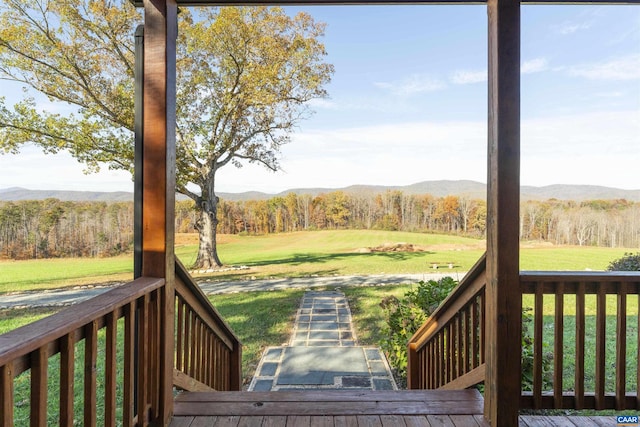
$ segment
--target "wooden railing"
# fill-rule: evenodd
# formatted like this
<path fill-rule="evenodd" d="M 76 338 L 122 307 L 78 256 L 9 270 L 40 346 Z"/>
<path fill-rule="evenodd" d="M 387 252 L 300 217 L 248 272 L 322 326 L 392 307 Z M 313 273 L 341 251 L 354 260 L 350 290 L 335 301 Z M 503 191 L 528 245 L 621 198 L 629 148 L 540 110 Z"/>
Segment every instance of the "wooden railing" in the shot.
<path fill-rule="evenodd" d="M 160 383 L 163 373 L 161 354 L 165 316 L 164 301 L 166 288 L 164 279 L 143 277 L 88 300 L 67 308 L 53 315 L 0 336 L 0 427 L 63 425 L 95 426 L 98 421 L 106 426 L 141 426 L 162 423 L 163 390 Z M 175 341 L 174 386 L 188 390 L 239 390 L 241 386 L 241 349 L 239 341 L 189 276 L 183 266 L 176 262 L 175 306 L 177 311 L 174 336 L 165 337 Z"/>
<path fill-rule="evenodd" d="M 524 409 L 584 409 L 607 410 L 640 409 L 640 397 L 637 392 L 640 388 L 640 272 L 521 272 L 520 281 L 524 307 L 533 310 L 533 332 L 531 337 L 525 332 L 525 341 L 532 340 L 533 370 L 526 375 L 532 378 L 532 390 L 522 391 L 520 407 Z M 483 258 L 411 339 L 409 345 L 408 388 L 467 388 L 484 380 L 484 314 L 485 308 L 484 289 L 486 281 Z"/>
<path fill-rule="evenodd" d="M 523 306 L 532 305 L 534 314 L 533 339 L 534 364 L 532 392 L 522 392 L 521 407 L 539 409 L 553 408 L 594 409 L 598 410 L 611 409 L 640 409 L 640 399 L 636 391 L 640 389 L 640 371 L 637 364 L 640 359 L 640 318 L 637 314 L 640 310 L 640 273 L 626 272 L 597 273 L 593 272 L 522 272 L 520 277 L 523 296 Z M 550 361 L 545 372 L 544 358 Z"/>
<path fill-rule="evenodd" d="M 119 417 L 123 425 L 146 425 L 158 417 L 160 395 L 158 383 L 160 377 L 158 355 L 160 334 L 161 302 L 164 279 L 152 278 L 140 278 L 106 293 L 66 309 L 58 313 L 0 336 L 0 427 L 29 424 L 33 426 L 62 425 L 75 425 L 95 426 L 99 415 L 105 426 L 115 426 Z M 25 415 L 16 409 L 24 407 L 27 401 L 29 410 Z M 74 414 L 77 407 L 82 414 Z"/>
<path fill-rule="evenodd" d="M 176 328 L 174 386 L 189 391 L 212 391 L 241 390 L 242 384 L 241 364 L 242 360 L 241 343 L 188 273 L 184 266 L 176 260 Z"/>
<path fill-rule="evenodd" d="M 439 388 L 464 389 L 484 381 L 485 311 L 485 274 L 486 262 L 484 254 L 448 297 L 436 310 L 419 330 L 411 338 L 408 347 L 408 388 L 413 389 L 430 389 Z"/>

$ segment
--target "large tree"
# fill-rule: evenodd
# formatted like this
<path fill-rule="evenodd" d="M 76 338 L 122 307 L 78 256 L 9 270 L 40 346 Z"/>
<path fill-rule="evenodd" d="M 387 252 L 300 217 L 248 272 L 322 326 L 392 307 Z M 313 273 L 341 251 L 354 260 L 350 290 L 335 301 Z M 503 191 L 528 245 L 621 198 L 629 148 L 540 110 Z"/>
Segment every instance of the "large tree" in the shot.
<path fill-rule="evenodd" d="M 177 157 L 177 191 L 193 199 L 200 216 L 196 226 L 201 237 L 196 267 L 207 268 L 221 265 L 216 249 L 217 199 L 215 192 L 216 172 L 228 163 L 239 168 L 245 162 L 258 162 L 272 170 L 279 169 L 278 156 L 281 146 L 289 141 L 294 127 L 311 113 L 308 101 L 327 96 L 324 87 L 329 81 L 334 67 L 324 62 L 325 50 L 320 40 L 325 27 L 303 12 L 291 18 L 280 8 L 248 7 L 201 9 L 192 14 L 185 10 L 180 14 L 178 54 Z M 58 114 L 39 107 L 34 98 L 27 96 L 10 106 L 0 97 L 0 148 L 7 152 L 17 152 L 25 144 L 36 144 L 49 154 L 65 149 L 94 172 L 104 163 L 110 168 L 133 170 L 133 31 L 142 18 L 127 0 L 4 0 L 0 5 L 0 78 L 20 82 L 27 88 L 74 107 L 71 114 Z"/>

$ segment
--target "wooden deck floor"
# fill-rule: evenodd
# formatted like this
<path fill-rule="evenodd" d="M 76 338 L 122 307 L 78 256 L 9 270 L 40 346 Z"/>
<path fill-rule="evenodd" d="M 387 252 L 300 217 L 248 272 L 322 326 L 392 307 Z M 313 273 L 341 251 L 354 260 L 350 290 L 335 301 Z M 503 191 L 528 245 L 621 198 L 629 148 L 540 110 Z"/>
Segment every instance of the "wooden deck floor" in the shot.
<path fill-rule="evenodd" d="M 481 395 L 475 390 L 449 391 L 348 391 L 347 390 L 252 392 L 184 393 L 176 398 L 171 427 L 238 426 L 275 426 L 279 427 L 298 426 L 326 426 L 431 427 L 481 427 L 488 426 L 482 415 L 483 403 Z M 559 426 L 573 427 L 580 426 L 591 427 L 616 426 L 615 417 L 562 417 L 522 416 L 520 420 L 520 427 Z"/>

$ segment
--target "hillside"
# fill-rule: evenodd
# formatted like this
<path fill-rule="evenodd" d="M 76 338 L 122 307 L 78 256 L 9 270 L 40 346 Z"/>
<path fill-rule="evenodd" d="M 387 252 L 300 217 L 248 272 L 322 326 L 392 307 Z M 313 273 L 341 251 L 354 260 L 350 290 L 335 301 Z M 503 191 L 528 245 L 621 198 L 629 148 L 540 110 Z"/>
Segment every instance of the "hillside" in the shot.
<path fill-rule="evenodd" d="M 405 186 L 386 186 L 356 185 L 340 188 L 295 188 L 276 194 L 269 194 L 255 191 L 239 193 L 217 193 L 223 199 L 236 201 L 247 200 L 263 200 L 278 196 L 284 196 L 289 193 L 317 195 L 334 191 L 343 191 L 348 193 L 361 195 L 376 194 L 388 191 L 398 190 L 408 194 L 430 194 L 437 197 L 449 195 L 466 196 L 476 199 L 484 199 L 486 192 L 486 185 L 480 182 L 463 180 L 457 181 L 441 180 L 439 181 L 426 181 Z M 563 185 L 559 184 L 541 187 L 523 186 L 521 190 L 521 196 L 523 200 L 544 200 L 548 199 L 571 200 L 623 199 L 640 202 L 640 190 L 628 190 L 606 187 L 586 185 Z M 51 198 L 68 201 L 129 201 L 133 199 L 132 193 L 122 192 L 59 191 L 55 190 L 31 190 L 18 187 L 0 189 L 0 201 L 39 200 Z"/>

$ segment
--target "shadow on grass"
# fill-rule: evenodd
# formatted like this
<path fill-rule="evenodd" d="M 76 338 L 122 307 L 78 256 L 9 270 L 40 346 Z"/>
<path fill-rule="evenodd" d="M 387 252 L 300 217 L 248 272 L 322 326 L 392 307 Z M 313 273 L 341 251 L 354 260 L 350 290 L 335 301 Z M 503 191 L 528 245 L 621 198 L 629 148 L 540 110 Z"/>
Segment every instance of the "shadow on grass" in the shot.
<path fill-rule="evenodd" d="M 249 383 L 265 348 L 269 346 L 279 346 L 288 341 L 292 331 L 296 313 L 300 303 L 304 290 L 286 290 L 275 292 L 250 292 L 209 296 L 210 300 L 241 341 L 243 346 L 243 380 L 245 384 Z"/>
<path fill-rule="evenodd" d="M 337 269 L 318 269 L 320 270 L 298 272 L 292 271 L 284 271 L 280 273 L 276 272 L 263 272 L 248 270 L 234 270 L 223 273 L 214 273 L 199 275 L 194 278 L 197 283 L 203 283 L 214 281 L 218 282 L 233 281 L 247 281 L 257 279 L 290 278 L 316 276 L 330 276 L 338 274 L 341 272 Z M 253 265 L 253 267 L 257 267 L 259 265 Z"/>
<path fill-rule="evenodd" d="M 338 260 L 349 260 L 355 258 L 373 258 L 377 260 L 384 260 L 401 261 L 419 258 L 426 255 L 431 255 L 436 252 L 373 252 L 371 253 L 342 253 L 328 254 L 306 253 L 295 254 L 289 257 L 280 259 L 272 259 L 250 262 L 246 263 L 247 266 L 254 266 L 277 265 L 284 264 L 291 265 L 295 265 L 319 263 L 325 263 Z"/>

